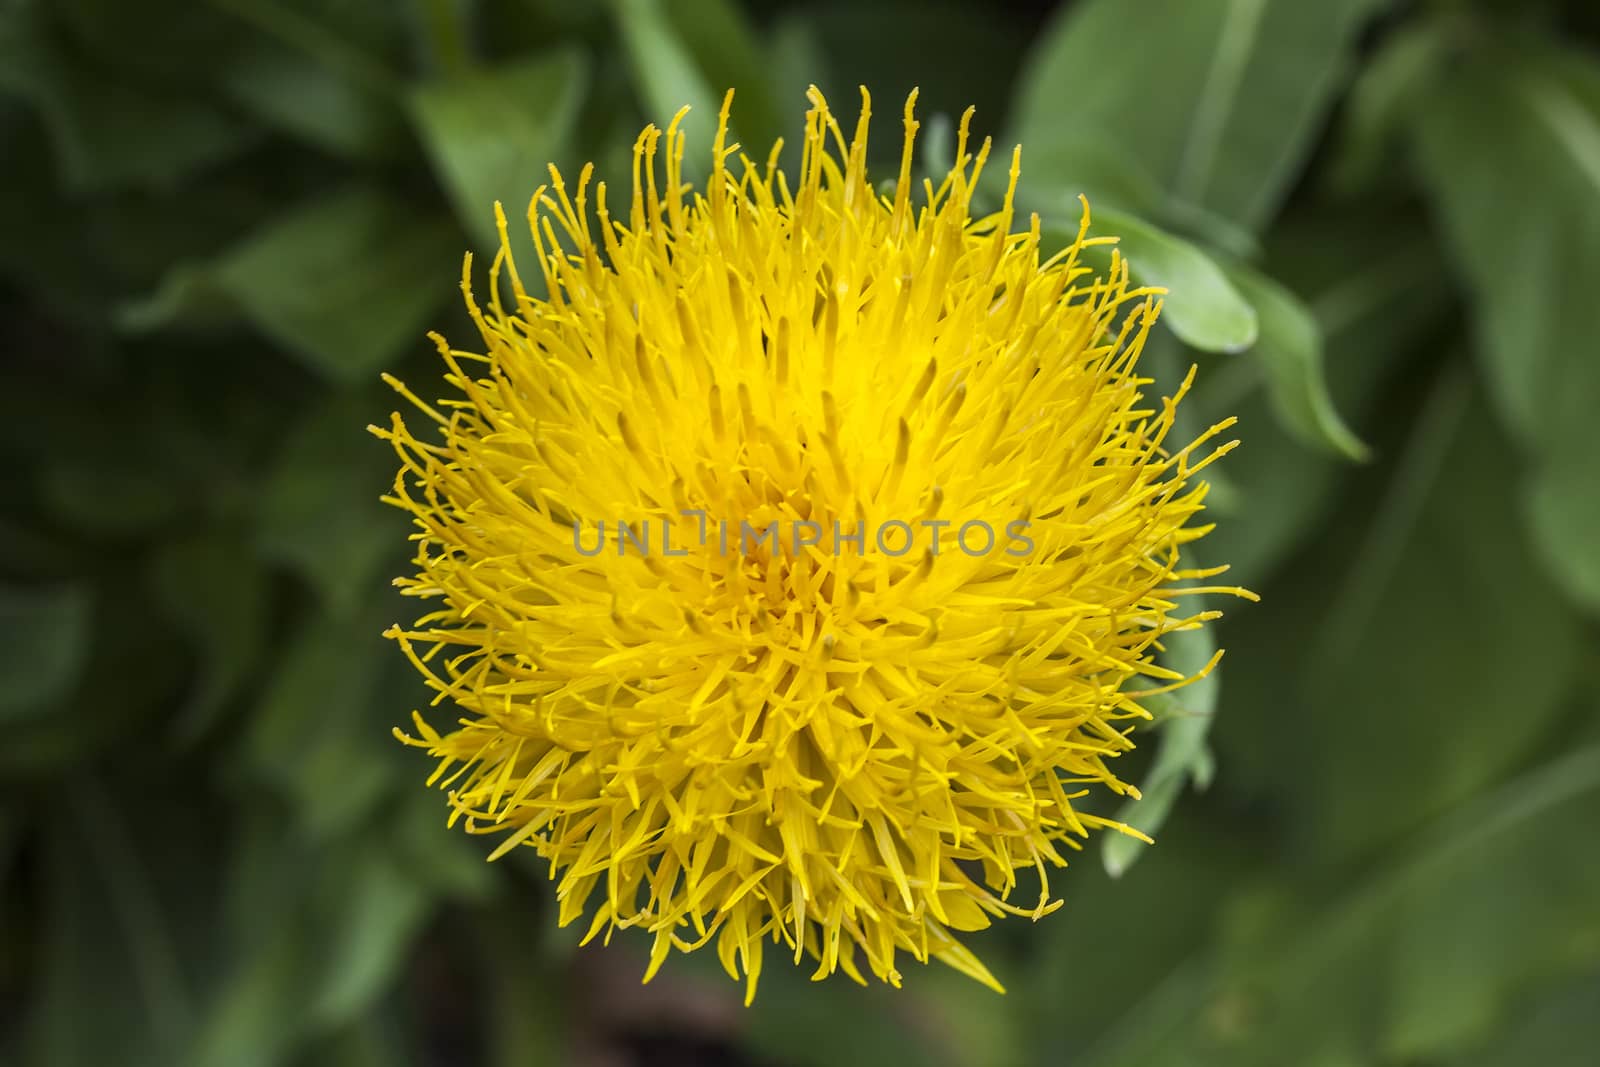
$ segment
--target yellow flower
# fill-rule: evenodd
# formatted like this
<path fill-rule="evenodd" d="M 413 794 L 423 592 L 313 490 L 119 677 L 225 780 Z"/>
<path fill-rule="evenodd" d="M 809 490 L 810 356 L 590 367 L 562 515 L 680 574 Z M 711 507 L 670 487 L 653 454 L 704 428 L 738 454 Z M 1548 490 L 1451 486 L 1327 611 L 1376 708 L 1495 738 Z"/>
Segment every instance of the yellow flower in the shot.
<path fill-rule="evenodd" d="M 797 182 L 778 169 L 780 144 L 759 164 L 726 143 L 730 99 L 722 108 L 706 192 L 695 196 L 683 180 L 681 117 L 638 138 L 628 214 L 619 220 L 587 167 L 570 191 L 555 168 L 528 210 L 546 297 L 527 293 L 503 239 L 483 308 L 462 281 L 486 354 L 439 348 L 457 396 L 432 407 L 390 379 L 427 420 L 417 433 L 397 414 L 386 431 L 403 464 L 391 499 L 415 518 L 416 576 L 396 583 L 433 608 L 410 628 L 389 631 L 438 695 L 466 714 L 445 734 L 414 714 L 418 736 L 469 831 L 505 835 L 494 855 L 528 844 L 549 862 L 563 926 L 595 907 L 587 936 L 636 925 L 654 936 L 647 981 L 670 952 L 715 943 L 724 968 L 753 994 L 767 938 L 818 962 L 816 976 L 862 970 L 898 986 L 897 953 L 940 960 L 998 990 L 996 979 L 956 937 L 1007 913 L 1038 918 L 1057 908 L 1046 875 L 1098 828 L 1128 829 L 1084 809 L 1096 794 L 1138 795 L 1109 765 L 1132 746 L 1142 697 L 1185 681 L 1154 662 L 1160 636 L 1216 617 L 1179 610 L 1178 585 L 1219 572 L 1183 568 L 1206 486 L 1191 477 L 1230 445 L 1199 451 L 1227 422 L 1178 449 L 1165 444 L 1179 397 L 1147 403 L 1136 359 L 1159 310 L 1155 291 L 1132 288 L 1116 255 L 1106 278 L 1081 265 L 1089 216 L 1068 249 L 1045 254 L 1037 216 L 1017 228 L 1013 204 L 1021 154 L 1013 154 L 1003 207 L 984 218 L 968 214 L 990 143 L 971 154 L 965 117 L 951 174 L 914 196 L 912 93 L 894 192 L 880 195 L 865 175 L 870 98 L 849 140 L 813 88 Z M 1038 872 L 1037 902 L 1011 903 L 1020 871 Z"/>

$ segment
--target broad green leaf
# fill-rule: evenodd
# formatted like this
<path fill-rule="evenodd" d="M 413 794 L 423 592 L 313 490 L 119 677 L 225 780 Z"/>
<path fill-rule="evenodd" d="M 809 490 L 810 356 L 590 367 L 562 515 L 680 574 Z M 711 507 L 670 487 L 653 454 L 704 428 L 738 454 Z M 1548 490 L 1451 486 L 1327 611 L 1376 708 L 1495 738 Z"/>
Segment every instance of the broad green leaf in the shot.
<path fill-rule="evenodd" d="M 1420 130 L 1424 168 L 1439 215 L 1471 289 L 1481 357 L 1492 382 L 1494 400 L 1517 439 L 1540 453 L 1558 454 L 1580 435 L 1592 438 L 1592 399 L 1600 393 L 1600 362 L 1591 358 L 1594 294 L 1600 287 L 1600 218 L 1587 208 L 1600 196 L 1600 111 L 1586 93 L 1599 93 L 1600 72 L 1579 69 L 1559 56 L 1530 56 L 1486 56 L 1452 75 L 1422 111 Z M 1515 205 L 1515 225 L 1507 225 L 1506 205 Z M 1487 136 L 1496 150 L 1482 151 Z"/>
<path fill-rule="evenodd" d="M 1274 409 L 1283 425 L 1303 443 L 1355 459 L 1364 459 L 1368 451 L 1335 410 L 1324 375 L 1322 331 L 1310 309 L 1282 285 L 1260 273 L 1237 264 L 1227 271 L 1230 281 L 1255 310 L 1261 327 L 1259 341 L 1251 348 L 1251 357 L 1263 367 Z"/>
<path fill-rule="evenodd" d="M 1222 268 L 1199 248 L 1130 215 L 1108 211 L 1093 212 L 1093 233 L 1117 236 L 1119 250 L 1126 259 L 1133 279 L 1139 284 L 1165 288 L 1161 321 L 1184 343 L 1207 352 L 1239 352 L 1254 344 L 1260 332 L 1256 313 L 1229 280 Z"/>
<path fill-rule="evenodd" d="M 500 246 L 494 211 L 497 202 L 503 206 L 524 282 L 531 285 L 539 273 L 526 220 L 531 199 L 538 187 L 550 184 L 549 165 L 566 163 L 587 79 L 587 67 L 580 53 L 566 49 L 524 59 L 511 64 L 425 84 L 411 91 L 411 117 L 457 213 L 479 252 L 490 253 Z M 576 174 L 563 175 L 569 183 L 575 182 Z"/>
<path fill-rule="evenodd" d="M 1600 526 L 1589 500 L 1593 478 L 1569 473 L 1594 470 L 1600 462 L 1600 437 L 1594 433 L 1594 398 L 1600 395 L 1600 361 L 1594 358 L 1594 294 L 1600 290 L 1600 218 L 1591 208 L 1600 196 L 1600 72 L 1590 63 L 1560 52 L 1486 55 L 1455 71 L 1420 114 L 1421 155 L 1433 200 L 1470 291 L 1478 355 L 1493 386 L 1492 397 L 1508 428 L 1534 461 L 1534 506 L 1528 511 L 1553 572 L 1578 598 L 1595 603 L 1595 574 L 1600 571 Z M 1495 150 L 1482 150 L 1487 137 Z"/>
<path fill-rule="evenodd" d="M 387 193 L 364 185 L 319 198 L 278 217 L 209 266 L 177 268 L 154 297 L 126 308 L 123 325 L 137 331 L 159 328 L 195 309 L 215 315 L 217 298 L 247 317 L 257 328 L 324 377 L 339 384 L 368 380 L 410 346 L 420 345 L 431 315 L 453 288 L 457 273 L 454 232 L 446 220 L 424 215 Z"/>
<path fill-rule="evenodd" d="M 1011 127 L 1023 145 L 1035 148 L 1090 135 L 1121 146 L 1127 156 L 1155 175 L 1175 199 L 1210 209 L 1252 230 L 1261 227 L 1275 212 L 1317 134 L 1354 45 L 1355 33 L 1380 0 L 1340 0 L 1311 4 L 1295 0 L 1149 0 L 1135 5 L 1109 0 L 1090 0 L 1066 6 L 1043 34 L 1022 71 Z"/>
<path fill-rule="evenodd" d="M 12 586 L 0 587 L 0 676 L 7 680 L 0 690 L 0 721 L 9 722 L 34 715 L 64 697 L 75 683 L 88 655 L 93 604 L 91 590 L 80 585 L 33 588 Z"/>

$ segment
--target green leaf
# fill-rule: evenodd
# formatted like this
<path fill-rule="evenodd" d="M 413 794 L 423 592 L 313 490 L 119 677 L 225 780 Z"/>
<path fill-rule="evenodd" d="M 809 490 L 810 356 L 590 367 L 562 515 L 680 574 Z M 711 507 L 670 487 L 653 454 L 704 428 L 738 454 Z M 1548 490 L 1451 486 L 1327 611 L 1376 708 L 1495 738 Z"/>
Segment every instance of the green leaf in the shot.
<path fill-rule="evenodd" d="M 444 219 L 421 217 L 411 206 L 374 187 L 358 186 L 300 205 L 271 222 L 210 266 L 175 268 L 156 295 L 123 310 L 123 326 L 136 331 L 160 328 L 195 312 L 214 321 L 218 297 L 326 379 L 340 384 L 369 380 L 381 368 L 394 362 L 407 347 L 420 345 L 426 325 L 456 280 L 454 231 Z"/>
<path fill-rule="evenodd" d="M 242 757 L 251 778 L 270 787 L 289 802 L 308 839 L 324 842 L 343 834 L 369 814 L 396 778 L 397 760 L 390 750 L 397 747 L 386 727 L 404 718 L 406 709 L 398 702 L 387 708 L 379 696 L 386 691 L 379 681 L 388 666 L 392 676 L 404 677 L 380 634 L 381 615 L 370 612 L 355 622 L 317 617 L 302 622 L 295 639 L 272 674 L 272 681 L 250 719 Z"/>
<path fill-rule="evenodd" d="M 68 694 L 86 660 L 90 639 L 92 596 L 89 589 L 79 584 L 47 588 L 0 587 L 0 676 L 6 679 L 5 687 L 0 687 L 0 723 L 31 717 Z"/>
<path fill-rule="evenodd" d="M 1311 853 L 1342 857 L 1391 839 L 1503 777 L 1524 762 L 1565 711 L 1584 645 L 1582 622 L 1542 572 L 1516 521 L 1514 465 L 1479 392 L 1458 365 L 1443 372 L 1424 400 L 1400 457 L 1332 515 L 1319 539 L 1303 553 L 1304 567 L 1285 569 L 1278 582 L 1260 590 L 1264 602 L 1310 606 L 1312 625 L 1287 625 L 1277 612 L 1243 612 L 1229 624 L 1229 722 L 1236 730 L 1219 738 L 1224 766 L 1272 795 L 1296 826 L 1296 847 Z M 1448 729 L 1429 710 L 1448 708 Z"/>
<path fill-rule="evenodd" d="M 182 1051 L 201 1013 L 201 981 L 208 975 L 217 946 L 208 936 L 214 879 L 203 859 L 218 827 L 206 812 L 183 807 L 148 779 L 113 792 L 94 777 L 79 772 L 68 794 L 40 827 L 42 895 L 37 984 L 31 991 L 23 1062 L 44 1067 L 102 1067 L 110 1062 L 131 1067 L 158 1067 L 183 1062 Z"/>
<path fill-rule="evenodd" d="M 1592 461 L 1578 454 L 1553 459 L 1534 474 L 1525 500 L 1533 537 L 1548 571 L 1559 577 L 1569 595 L 1595 613 L 1600 613 L 1600 492 L 1596 492 L 1596 470 Z"/>
<path fill-rule="evenodd" d="M 264 556 L 299 573 L 318 591 L 327 610 L 345 616 L 368 603 L 379 586 L 385 559 L 398 556 L 404 546 L 404 520 L 379 499 L 392 485 L 396 461 L 390 451 L 366 432 L 367 425 L 387 422 L 389 391 L 365 390 L 330 397 L 309 409 L 298 424 L 290 428 L 255 501 L 257 512 L 256 542 Z"/>
<path fill-rule="evenodd" d="M 1526 997 L 1521 1009 L 1512 1011 L 1513 1021 L 1486 1046 L 1453 1062 L 1451 1067 L 1524 1067 L 1528 1064 L 1538 1064 L 1542 1067 L 1587 1067 L 1600 1032 L 1600 978 L 1590 975 L 1565 987 L 1552 990 L 1541 987 L 1535 995 Z"/>
<path fill-rule="evenodd" d="M 1256 312 L 1237 291 L 1219 265 L 1197 247 L 1132 216 L 1110 211 L 1095 211 L 1092 232 L 1115 235 L 1133 277 L 1139 284 L 1165 288 L 1161 321 L 1182 341 L 1204 351 L 1233 353 L 1245 350 L 1257 341 L 1259 327 Z"/>
<path fill-rule="evenodd" d="M 977 138 L 996 132 L 1006 110 L 1011 73 L 1029 38 L 1025 19 L 998 17 L 986 6 L 958 0 L 825 0 L 793 7 L 777 23 L 775 36 L 785 41 L 810 40 L 823 63 L 799 68 L 800 57 L 786 57 L 774 73 L 780 80 L 780 104 L 787 131 L 798 131 L 806 86 L 814 83 L 824 90 L 836 115 L 853 116 L 859 105 L 859 86 L 866 85 L 872 94 L 874 116 L 872 160 L 888 162 L 891 177 L 898 162 L 901 133 L 898 119 L 910 90 L 918 89 L 917 112 L 924 118 L 940 113 L 957 118 L 970 106 L 975 110 L 972 131 Z M 1009 160 L 1010 140 L 997 140 L 997 156 Z"/>
<path fill-rule="evenodd" d="M 1287 289 L 1261 273 L 1237 264 L 1228 269 L 1228 278 L 1254 309 L 1261 325 L 1260 337 L 1250 354 L 1263 367 L 1274 409 L 1282 424 L 1303 443 L 1357 460 L 1365 458 L 1368 450 L 1341 419 L 1328 392 L 1323 363 L 1323 332 L 1309 308 Z"/>
<path fill-rule="evenodd" d="M 494 212 L 495 203 L 502 203 L 522 268 L 523 282 L 532 284 L 538 273 L 526 222 L 530 200 L 538 186 L 549 184 L 549 165 L 566 163 L 588 74 L 581 53 L 565 49 L 417 87 L 410 96 L 410 110 L 421 139 L 461 221 L 480 252 L 491 252 L 500 246 Z"/>
<path fill-rule="evenodd" d="M 1382 428 L 1373 412 L 1384 396 L 1384 386 L 1414 362 L 1423 332 L 1433 328 L 1446 311 L 1449 290 L 1438 255 L 1418 220 L 1358 212 L 1311 216 L 1280 227 L 1269 247 L 1267 267 L 1303 295 L 1326 341 L 1328 382 L 1336 409 L 1376 431 Z M 1202 427 L 1234 415 L 1241 446 L 1220 464 L 1239 494 L 1238 518 L 1220 523 L 1204 542 L 1210 557 L 1231 564 L 1230 578 L 1255 589 L 1337 505 L 1336 491 L 1351 469 L 1327 453 L 1300 447 L 1259 387 L 1265 373 L 1260 359 L 1242 359 L 1206 365 L 1190 400 Z"/>
<path fill-rule="evenodd" d="M 189 695 L 175 725 L 179 737 L 188 742 L 206 731 L 257 664 L 267 629 L 268 590 L 266 577 L 254 553 L 237 539 L 204 534 L 164 544 L 152 565 L 152 585 L 166 610 L 198 650 L 198 665 Z"/>
<path fill-rule="evenodd" d="M 1093 136 L 1122 147 L 1129 158 L 1143 164 L 1177 200 L 1207 208 L 1254 230 L 1272 217 L 1319 130 L 1362 22 L 1380 0 L 1337 0 L 1309 5 L 1298 0 L 1152 0 L 1134 5 L 1111 0 L 1088 0 L 1064 7 L 1058 19 L 1046 29 L 1022 71 L 1012 125 L 1015 140 L 1038 149 L 1065 139 Z"/>
<path fill-rule="evenodd" d="M 848 982 L 807 981 L 815 965 L 808 959 L 797 965 L 774 951 L 761 974 L 761 991 L 744 1015 L 746 1041 L 751 1050 L 775 1061 L 798 1067 L 868 1067 L 898 1060 L 938 1067 L 953 1067 L 951 1049 L 935 1047 L 930 1035 L 919 1034 L 913 1021 L 917 1007 L 897 1006 L 897 999 L 906 995 L 877 983 L 863 989 Z M 707 967 L 706 980 L 726 982 L 726 976 Z M 690 956 L 679 964 L 686 970 L 704 964 Z M 978 988 L 974 995 L 993 996 Z M 919 975 L 908 976 L 913 987 Z"/>
<path fill-rule="evenodd" d="M 1238 889 L 1267 865 L 1253 849 L 1250 831 L 1231 813 L 1208 818 L 1202 803 L 1192 799 L 1178 807 L 1156 846 L 1143 850 L 1136 868 L 1121 878 L 1111 878 L 1095 864 L 1074 861 L 1063 874 L 1051 873 L 1051 887 L 1067 901 L 1062 909 L 1021 933 L 1028 970 L 1007 996 L 1023 1001 L 1034 1054 L 1020 1064 L 1060 1063 L 1063 1051 L 1070 1049 L 1070 1064 L 1098 1064 L 1096 1049 L 1115 1044 L 1121 1031 L 1145 1032 L 1152 1013 L 1195 979 L 1187 962 L 1215 937 L 1220 918 Z"/>
<path fill-rule="evenodd" d="M 680 107 L 692 108 L 680 127 L 686 135 L 685 174 L 698 177 L 710 172 L 710 150 L 722 96 L 693 55 L 672 13 L 688 14 L 688 5 L 672 5 L 663 0 L 612 0 L 616 29 L 641 99 L 652 122 L 664 130 Z"/>
<path fill-rule="evenodd" d="M 1571 594 L 1593 606 L 1596 572 L 1600 570 L 1600 530 L 1594 509 L 1583 502 L 1592 495 L 1592 477 L 1570 472 L 1593 471 L 1600 462 L 1600 437 L 1593 432 L 1594 398 L 1600 395 L 1600 360 L 1594 359 L 1594 293 L 1600 290 L 1600 219 L 1591 208 L 1600 196 L 1600 74 L 1590 62 L 1558 51 L 1484 55 L 1456 70 L 1420 114 L 1421 160 L 1435 205 L 1471 293 L 1477 352 L 1492 385 L 1491 396 L 1512 434 L 1534 461 L 1533 506 L 1527 510 L 1553 574 L 1567 583 Z M 1496 147 L 1483 152 L 1486 137 Z"/>
<path fill-rule="evenodd" d="M 1365 63 L 1353 85 L 1339 127 L 1339 156 L 1331 168 L 1331 181 L 1345 193 L 1357 192 L 1377 178 L 1389 152 L 1420 102 L 1427 99 L 1446 58 L 1448 40 L 1439 22 L 1423 21 L 1402 28 L 1384 38 L 1373 56 Z"/>
<path fill-rule="evenodd" d="M 1488 56 L 1454 73 L 1423 111 L 1420 123 L 1422 159 L 1436 207 L 1473 295 L 1481 353 L 1497 405 L 1517 438 L 1536 450 L 1559 452 L 1578 434 L 1592 437 L 1592 398 L 1600 393 L 1600 362 L 1588 357 L 1593 325 L 1593 295 L 1600 284 L 1600 219 L 1587 209 L 1600 195 L 1600 117 L 1585 92 L 1599 92 L 1600 72 L 1578 69 L 1558 56 Z M 1516 225 L 1507 225 L 1504 206 L 1516 204 Z M 1493 139 L 1494 152 L 1482 151 L 1485 136 Z"/>
<path fill-rule="evenodd" d="M 58 696 L 46 714 L 27 714 L 12 719 L 4 747 L 0 745 L 0 778 L 14 776 L 49 785 L 75 773 L 106 748 L 126 754 L 132 740 L 158 735 L 188 672 L 181 643 L 159 612 L 152 612 L 148 584 L 141 573 L 129 566 L 99 576 L 93 591 L 93 610 L 87 613 L 89 629 L 78 648 L 69 633 L 58 634 L 63 642 L 50 652 L 39 651 L 35 659 L 49 664 L 51 655 L 70 655 L 70 674 L 63 670 Z M 20 665 L 7 678 L 16 678 L 24 694 L 30 689 Z M 25 632 L 17 637 L 17 650 L 26 653 L 32 640 Z"/>
<path fill-rule="evenodd" d="M 384 828 L 368 824 L 350 839 L 313 845 L 291 829 L 270 819 L 255 817 L 247 824 L 230 859 L 223 931 L 235 951 L 187 1062 L 200 1067 L 266 1067 L 282 1063 L 306 1043 L 349 1026 L 398 980 L 406 954 L 431 909 L 431 895 L 393 862 Z"/>
<path fill-rule="evenodd" d="M 689 174 L 701 175 L 709 171 L 712 137 L 724 93 L 730 88 L 737 91 L 729 124 L 737 134 L 729 140 L 742 142 L 751 156 L 762 156 L 787 124 L 781 119 L 774 96 L 770 62 L 741 9 L 730 0 L 613 0 L 617 32 L 640 97 L 651 120 L 663 129 L 680 107 L 687 105 L 693 109 L 682 127 L 689 136 L 683 162 Z"/>
<path fill-rule="evenodd" d="M 200 96 L 183 94 L 135 81 L 73 54 L 45 22 L 40 6 L 29 6 L 0 14 L 0 94 L 15 94 L 29 101 L 47 129 L 64 183 L 72 192 L 97 192 L 127 186 L 169 189 L 188 174 L 239 154 L 258 139 L 254 130 L 234 120 Z"/>
<path fill-rule="evenodd" d="M 316 147 L 357 161 L 388 157 L 404 144 L 405 125 L 398 98 L 364 80 L 344 75 L 274 42 L 260 41 L 234 59 L 221 76 L 222 87 L 229 99 L 261 120 Z"/>
<path fill-rule="evenodd" d="M 1488 1025 L 1501 1019 L 1514 991 L 1534 977 L 1577 972 L 1600 963 L 1600 928 L 1590 902 L 1600 890 L 1600 865 L 1592 851 L 1566 845 L 1597 833 L 1600 749 L 1592 745 L 1568 753 L 1452 811 L 1429 827 L 1390 865 L 1355 878 L 1341 871 L 1311 872 L 1323 890 L 1301 885 L 1291 898 L 1273 892 L 1268 914 L 1233 924 L 1220 951 L 1184 982 L 1141 1004 L 1138 1021 L 1086 1062 L 1097 1067 L 1258 1067 L 1293 1062 L 1368 1064 L 1432 1062 L 1481 1040 Z M 1240 905 L 1260 902 L 1236 891 L 1235 918 L 1244 918 Z M 1437 924 L 1426 918 L 1436 908 L 1449 916 Z"/>

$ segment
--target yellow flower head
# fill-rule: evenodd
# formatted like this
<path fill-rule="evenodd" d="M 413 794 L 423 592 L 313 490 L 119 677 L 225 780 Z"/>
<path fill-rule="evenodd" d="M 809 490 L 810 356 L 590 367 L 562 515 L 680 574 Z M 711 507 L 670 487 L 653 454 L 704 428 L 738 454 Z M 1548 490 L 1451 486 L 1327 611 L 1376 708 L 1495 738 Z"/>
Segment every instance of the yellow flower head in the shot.
<path fill-rule="evenodd" d="M 940 960 L 999 990 L 994 977 L 956 937 L 1009 913 L 1039 918 L 1055 908 L 1046 873 L 1097 829 L 1120 826 L 1079 806 L 1107 794 L 1138 795 L 1110 769 L 1145 712 L 1129 683 L 1144 675 L 1170 688 L 1184 679 L 1152 662 L 1160 636 L 1216 616 L 1179 611 L 1176 585 L 1207 575 L 1180 562 L 1206 487 L 1190 477 L 1227 446 L 1200 457 L 1197 442 L 1168 446 L 1177 398 L 1147 403 L 1136 360 L 1160 307 L 1113 255 L 1106 278 L 1080 264 L 1089 219 L 1068 249 L 1046 254 L 1037 217 L 1015 226 L 1016 154 L 1001 209 L 974 219 L 969 210 L 990 143 L 971 154 L 964 118 L 952 171 L 913 198 L 913 92 L 893 194 L 877 192 L 866 175 L 869 98 L 849 139 L 813 88 L 797 182 L 728 144 L 725 102 L 704 194 L 683 182 L 681 119 L 636 141 L 631 202 L 619 219 L 587 167 L 571 191 L 554 168 L 529 209 L 546 296 L 529 294 L 503 241 L 483 308 L 462 283 L 486 353 L 439 348 L 457 396 L 432 407 L 393 382 L 427 420 L 417 433 L 397 413 L 386 431 L 403 463 L 391 500 L 415 518 L 417 575 L 397 583 L 433 608 L 410 628 L 389 631 L 435 691 L 466 714 L 443 734 L 415 715 L 417 731 L 468 830 L 504 835 L 494 855 L 528 844 L 550 863 L 563 925 L 594 909 L 588 936 L 637 925 L 654 937 L 647 980 L 670 952 L 714 942 L 725 969 L 754 991 L 766 939 L 861 981 L 861 968 L 898 985 L 897 953 Z M 1021 870 L 1038 872 L 1038 901 L 1012 903 Z"/>

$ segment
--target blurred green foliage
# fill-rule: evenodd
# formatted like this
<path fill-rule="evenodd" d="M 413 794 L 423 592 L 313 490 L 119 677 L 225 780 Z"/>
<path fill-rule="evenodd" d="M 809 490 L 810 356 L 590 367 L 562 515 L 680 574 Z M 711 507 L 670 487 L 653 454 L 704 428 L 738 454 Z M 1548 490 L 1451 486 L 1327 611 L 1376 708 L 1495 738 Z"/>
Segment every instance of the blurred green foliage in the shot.
<path fill-rule="evenodd" d="M 0 1061 L 40 1067 L 648 1063 L 1243 1066 L 1552 1067 L 1590 1063 L 1600 1036 L 1600 479 L 1600 16 L 1587 0 L 1078 0 L 1064 3 L 487 0 L 0 0 L 0 390 L 6 495 L 0 502 Z M 1062 875 L 1067 908 L 1036 926 L 1005 922 L 977 946 L 1012 992 L 1000 999 L 944 970 L 913 968 L 901 993 L 769 966 L 755 1008 L 692 956 L 640 991 L 641 945 L 626 937 L 597 955 L 553 927 L 542 869 L 521 856 L 487 866 L 485 842 L 447 829 L 424 762 L 388 737 L 424 695 L 379 630 L 407 614 L 385 581 L 404 566 L 406 523 L 380 506 L 393 460 L 362 431 L 394 404 L 377 371 L 437 380 L 427 328 L 472 338 L 455 296 L 462 251 L 495 247 L 495 198 L 516 224 L 548 161 L 624 179 L 636 130 L 692 103 L 691 135 L 706 142 L 722 89 L 737 86 L 736 130 L 751 147 L 796 133 L 813 80 L 847 111 L 865 83 L 884 124 L 919 84 L 930 170 L 952 151 L 952 123 L 971 102 L 978 131 L 1025 144 L 1022 198 L 1053 234 L 1074 232 L 1087 193 L 1099 232 L 1119 233 L 1138 278 L 1171 289 L 1149 364 L 1165 389 L 1197 362 L 1191 431 L 1236 414 L 1244 446 L 1213 472 L 1217 531 L 1203 549 L 1264 599 L 1229 611 L 1224 670 L 1169 702 L 1144 746 L 1146 797 L 1123 814 L 1161 838 L 1153 849 L 1115 838 Z M 1172 660 L 1203 664 L 1212 646 L 1185 640 Z"/>

